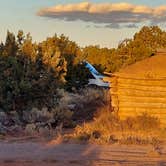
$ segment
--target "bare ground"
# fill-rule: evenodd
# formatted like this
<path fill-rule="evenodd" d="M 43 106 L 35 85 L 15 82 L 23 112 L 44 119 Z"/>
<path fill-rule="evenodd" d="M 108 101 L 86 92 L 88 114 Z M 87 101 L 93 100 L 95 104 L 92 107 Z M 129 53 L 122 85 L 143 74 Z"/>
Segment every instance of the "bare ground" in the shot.
<path fill-rule="evenodd" d="M 166 166 L 166 145 L 162 145 L 160 149 L 156 150 L 150 145 L 143 146 L 127 145 L 120 145 L 116 144 L 110 145 L 105 145 L 83 144 L 74 144 L 68 143 L 66 144 L 55 141 L 48 142 L 42 141 L 23 140 L 17 141 L 5 141 L 0 141 L 0 166 L 108 166 L 112 165 L 119 166 L 119 165 L 126 166 Z"/>

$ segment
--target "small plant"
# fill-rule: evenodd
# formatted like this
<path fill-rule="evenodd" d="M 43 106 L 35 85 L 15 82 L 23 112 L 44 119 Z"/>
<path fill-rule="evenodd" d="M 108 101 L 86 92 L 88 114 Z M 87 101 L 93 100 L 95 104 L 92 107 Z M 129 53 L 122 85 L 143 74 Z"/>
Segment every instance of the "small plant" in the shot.
<path fill-rule="evenodd" d="M 147 114 L 148 113 L 144 113 L 135 117 L 129 117 L 125 120 L 121 121 L 122 129 L 125 130 L 129 130 L 140 131 L 138 130 L 146 131 L 150 131 L 150 130 L 152 131 L 160 129 L 160 122 L 158 118 Z"/>

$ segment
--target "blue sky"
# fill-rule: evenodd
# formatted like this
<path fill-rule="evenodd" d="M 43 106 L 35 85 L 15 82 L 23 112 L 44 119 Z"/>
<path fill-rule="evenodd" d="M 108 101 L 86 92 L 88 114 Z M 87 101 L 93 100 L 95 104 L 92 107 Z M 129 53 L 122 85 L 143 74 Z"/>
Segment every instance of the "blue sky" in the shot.
<path fill-rule="evenodd" d="M 88 22 L 83 19 L 77 18 L 76 16 L 72 17 L 67 16 L 69 21 L 63 21 L 64 13 L 60 12 L 61 16 L 57 18 L 57 13 L 55 10 L 55 16 L 47 17 L 49 13 L 47 12 L 39 16 L 37 13 L 42 9 L 48 7 L 52 7 L 61 4 L 71 4 L 80 3 L 86 1 L 76 0 L 15 0 L 0 0 L 0 40 L 5 40 L 6 31 L 9 30 L 15 33 L 21 28 L 26 33 L 30 32 L 33 37 L 33 41 L 43 41 L 46 37 L 51 36 L 55 33 L 59 34 L 63 33 L 67 36 L 72 40 L 76 41 L 80 46 L 84 46 L 92 44 L 95 45 L 97 44 L 103 47 L 116 47 L 119 42 L 120 41 L 126 38 L 131 38 L 135 32 L 139 31 L 142 25 L 148 25 L 149 20 L 137 22 L 127 22 L 128 25 L 124 25 L 126 19 L 126 17 L 122 18 L 122 22 L 118 22 L 117 19 L 109 23 L 110 18 L 105 22 L 98 19 L 93 21 L 94 18 L 88 20 Z M 100 0 L 90 0 L 85 2 L 96 3 L 118 3 L 122 2 L 128 3 L 134 5 L 145 5 L 150 8 L 155 8 L 159 6 L 166 6 L 166 0 L 106 0 L 108 1 Z M 157 24 L 164 30 L 166 30 L 166 26 L 163 22 L 165 21 L 166 15 L 166 11 L 161 19 L 163 21 L 157 22 L 156 17 L 153 21 L 153 24 Z M 149 18 L 150 14 L 145 17 L 141 15 L 141 19 Z M 118 13 L 114 16 L 119 18 Z M 124 24 L 120 28 L 121 23 Z M 88 17 L 91 16 L 88 12 Z"/>

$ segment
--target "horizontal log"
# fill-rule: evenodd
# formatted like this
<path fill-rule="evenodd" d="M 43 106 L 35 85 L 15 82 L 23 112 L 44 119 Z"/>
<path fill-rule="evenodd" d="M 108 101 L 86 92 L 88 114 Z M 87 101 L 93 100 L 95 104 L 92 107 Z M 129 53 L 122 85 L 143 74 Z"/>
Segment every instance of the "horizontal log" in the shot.
<path fill-rule="evenodd" d="M 162 86 L 154 86 L 144 85 L 140 85 L 128 84 L 122 83 L 124 84 L 118 84 L 114 86 L 111 86 L 110 91 L 117 91 L 118 89 L 122 89 L 135 90 L 133 89 L 141 90 L 156 91 L 165 91 L 166 93 L 166 85 Z"/>
<path fill-rule="evenodd" d="M 156 80 L 158 79 L 154 80 L 149 80 L 151 79 L 144 80 L 140 79 L 140 80 L 124 79 L 119 78 L 117 81 L 117 84 L 125 84 L 138 85 L 153 86 L 166 86 L 166 79 L 162 80 Z"/>
<path fill-rule="evenodd" d="M 138 76 L 134 74 L 130 74 L 124 73 L 126 74 L 122 73 L 123 74 L 117 73 L 119 74 L 114 74 L 114 80 L 116 76 L 117 79 L 128 80 L 146 80 L 144 81 L 149 80 L 155 81 L 158 80 L 165 80 L 166 82 L 166 75 L 162 76 L 148 77 L 144 75 Z"/>
<path fill-rule="evenodd" d="M 138 105 L 143 105 L 141 106 L 148 105 L 146 106 L 159 105 L 157 106 L 161 105 L 164 106 L 162 105 L 166 105 L 166 99 L 163 98 L 163 100 L 159 98 L 158 100 L 157 97 L 155 101 L 155 99 L 153 100 L 154 99 L 149 100 L 151 99 L 145 99 L 147 100 L 140 99 L 140 100 L 132 98 L 134 99 L 130 100 L 132 99 L 128 100 L 130 99 L 126 100 L 128 99 L 121 99 L 121 97 L 118 101 L 118 99 L 112 99 L 111 102 L 112 106 L 114 106 L 127 105 L 125 104 L 132 106 L 132 107 L 136 107 Z"/>
<path fill-rule="evenodd" d="M 135 89 L 137 88 L 133 89 L 135 88 L 131 89 L 119 88 L 118 88 L 116 92 L 127 92 L 128 93 L 129 92 L 140 93 L 153 94 L 166 94 L 166 91 L 158 91 L 151 89 L 152 90 L 147 90 Z M 165 95 L 165 96 L 166 96 L 166 95 Z"/>
<path fill-rule="evenodd" d="M 166 103 L 166 97 L 160 98 L 162 97 L 142 97 L 128 96 L 119 96 L 119 98 L 111 97 L 111 101 L 114 102 L 118 103 L 121 102 L 129 102 L 134 103 L 132 102 L 137 103 Z"/>
<path fill-rule="evenodd" d="M 145 112 L 151 114 L 166 114 L 166 109 L 164 108 L 138 108 L 124 107 L 120 107 L 119 110 L 119 114 L 124 113 L 130 114 L 134 113 L 134 114 L 136 113 L 141 114 L 139 113 L 144 113 Z"/>
<path fill-rule="evenodd" d="M 119 90 L 115 92 L 110 91 L 111 95 L 117 95 L 119 99 L 120 96 L 129 96 L 144 97 L 166 97 L 166 92 L 154 91 L 156 92 L 151 91 L 147 91 L 135 90 Z"/>
<path fill-rule="evenodd" d="M 148 108 L 146 109 L 151 108 L 161 108 L 161 109 L 165 108 L 166 110 L 166 103 L 136 103 L 132 102 L 134 103 L 130 102 L 119 102 L 118 107 L 121 108 L 121 107 L 130 108 L 130 107 L 133 108 Z"/>
<path fill-rule="evenodd" d="M 119 93 L 122 92 L 124 93 L 125 92 L 129 93 L 128 92 L 145 93 L 150 93 L 151 95 L 151 93 L 155 94 L 160 93 L 165 93 L 166 95 L 166 88 L 164 89 L 163 87 L 163 90 L 159 90 L 149 89 L 146 90 L 142 89 L 138 89 L 137 87 L 133 88 L 127 88 L 129 89 L 125 88 L 120 87 L 116 88 L 115 88 L 111 90 L 110 89 L 110 94 L 116 93 L 119 92 Z"/>
<path fill-rule="evenodd" d="M 161 80 L 166 81 L 166 75 L 164 76 L 148 77 L 141 75 L 143 76 L 138 76 L 134 74 L 128 74 L 124 73 L 126 74 L 114 73 L 116 74 L 112 74 L 112 76 L 106 77 L 104 79 L 110 82 L 112 82 L 118 79 L 123 80 L 139 80 L 137 81 L 142 80 L 146 80 L 144 81 L 149 80 L 156 81 L 157 80 Z"/>

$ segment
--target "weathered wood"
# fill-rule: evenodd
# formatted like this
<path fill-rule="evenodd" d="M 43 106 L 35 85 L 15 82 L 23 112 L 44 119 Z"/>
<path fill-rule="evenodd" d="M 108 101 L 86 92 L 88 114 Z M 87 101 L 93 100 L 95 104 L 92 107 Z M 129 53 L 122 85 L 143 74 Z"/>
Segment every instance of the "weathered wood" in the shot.
<path fill-rule="evenodd" d="M 143 103 L 139 102 L 141 103 L 134 102 L 130 102 L 126 101 L 126 102 L 119 101 L 119 108 L 124 107 L 125 107 L 129 108 L 127 107 L 131 108 L 129 107 L 134 108 L 132 107 L 137 108 L 162 108 L 160 109 L 165 108 L 166 111 L 166 103 L 156 103 L 146 102 L 148 103 L 141 102 Z"/>
<path fill-rule="evenodd" d="M 137 85 L 152 86 L 164 86 L 165 88 L 166 84 L 166 79 L 127 79 L 119 77 L 117 81 L 118 84 L 126 84 L 130 85 L 129 84 L 133 85 Z"/>
<path fill-rule="evenodd" d="M 152 114 L 150 113 L 157 114 L 166 114 L 166 109 L 164 108 L 156 108 L 150 107 L 152 108 L 147 108 L 141 107 L 143 108 L 134 107 L 136 108 L 130 107 L 120 107 L 119 109 L 120 113 L 119 111 L 120 114 L 125 112 L 126 114 L 137 113 L 144 113 L 144 112 L 148 113 Z"/>
<path fill-rule="evenodd" d="M 110 90 L 112 107 L 118 110 L 118 114 L 120 118 L 124 119 L 131 116 L 136 116 L 146 112 L 150 115 L 158 117 L 161 121 L 161 123 L 166 124 L 166 52 L 162 55 L 158 55 L 142 61 L 130 66 L 123 70 L 119 72 L 114 74 L 111 78 L 106 79 L 111 83 Z"/>
<path fill-rule="evenodd" d="M 137 84 L 139 85 L 133 84 L 126 84 L 125 82 L 123 83 L 118 83 L 118 87 L 117 88 L 117 83 L 115 86 L 114 83 L 111 87 L 111 90 L 114 91 L 115 91 L 119 88 L 122 89 L 127 89 L 131 90 L 135 89 L 142 90 L 149 90 L 153 91 L 151 90 L 156 91 L 165 91 L 166 93 L 166 85 L 162 86 L 155 86 L 143 85 Z"/>
<path fill-rule="evenodd" d="M 148 103 L 166 103 L 166 98 L 164 97 L 151 97 L 147 96 L 149 97 L 143 97 L 139 96 L 135 97 L 137 96 L 119 96 L 119 101 L 124 102 L 122 101 L 126 102 L 126 101 L 130 102 L 145 103 L 143 102 Z M 112 97 L 113 102 L 115 100 L 117 99 L 114 97 Z"/>
<path fill-rule="evenodd" d="M 165 97 L 166 96 L 166 92 L 154 92 L 156 93 L 150 92 L 146 92 L 148 91 L 141 92 L 137 90 L 132 90 L 134 91 L 123 91 L 111 92 L 111 95 L 125 96 L 129 96 L 144 97 Z"/>

